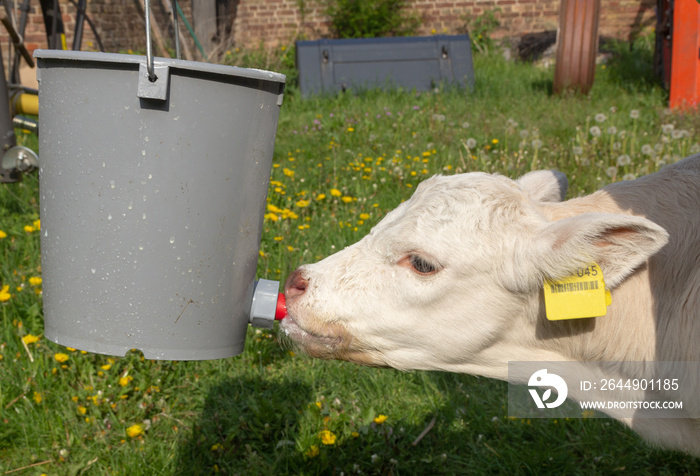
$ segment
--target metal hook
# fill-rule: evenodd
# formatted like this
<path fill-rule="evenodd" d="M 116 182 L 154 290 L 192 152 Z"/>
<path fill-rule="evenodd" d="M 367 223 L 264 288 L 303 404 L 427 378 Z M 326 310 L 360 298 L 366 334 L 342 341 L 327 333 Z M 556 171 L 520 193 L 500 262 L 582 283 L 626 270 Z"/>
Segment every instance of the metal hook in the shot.
<path fill-rule="evenodd" d="M 146 57 L 147 65 L 148 77 L 151 82 L 155 82 L 157 80 L 157 76 L 155 74 L 154 61 L 153 57 L 151 39 L 150 0 L 144 0 L 145 19 L 146 25 Z"/>

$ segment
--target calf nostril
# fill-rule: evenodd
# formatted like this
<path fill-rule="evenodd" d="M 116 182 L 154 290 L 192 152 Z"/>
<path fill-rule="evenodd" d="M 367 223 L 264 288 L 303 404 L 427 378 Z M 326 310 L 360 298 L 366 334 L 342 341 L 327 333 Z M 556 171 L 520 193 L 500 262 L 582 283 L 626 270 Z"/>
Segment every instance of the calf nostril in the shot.
<path fill-rule="evenodd" d="M 301 272 L 297 269 L 290 275 L 285 284 L 285 295 L 287 299 L 304 294 L 308 286 L 308 280 L 303 276 Z"/>

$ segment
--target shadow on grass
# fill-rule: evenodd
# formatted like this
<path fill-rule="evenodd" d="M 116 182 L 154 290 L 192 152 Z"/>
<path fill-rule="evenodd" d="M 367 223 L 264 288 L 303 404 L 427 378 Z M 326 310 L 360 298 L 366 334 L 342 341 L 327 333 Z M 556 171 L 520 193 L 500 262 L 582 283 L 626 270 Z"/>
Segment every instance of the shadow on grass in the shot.
<path fill-rule="evenodd" d="M 271 381 L 261 378 L 247 378 L 242 380 L 224 380 L 208 392 L 200 418 L 193 428 L 186 442 L 180 446 L 176 475 L 200 475 L 217 473 L 228 474 L 238 473 L 251 474 L 273 474 L 280 469 L 280 456 L 294 458 L 295 450 L 294 440 L 298 430 L 299 410 L 303 402 L 309 402 L 311 389 L 296 381 Z"/>
<path fill-rule="evenodd" d="M 620 424 L 605 419 L 561 421 L 509 419 L 506 406 L 507 386 L 504 382 L 449 373 L 426 372 L 400 373 L 396 371 L 346 367 L 339 370 L 331 364 L 314 378 L 330 378 L 338 372 L 333 382 L 323 382 L 343 402 L 331 412 L 326 411 L 331 403 L 323 402 L 324 411 L 316 412 L 313 403 L 319 390 L 306 383 L 265 374 L 238 380 L 225 380 L 210 389 L 198 422 L 179 448 L 176 475 L 229 474 L 253 475 L 262 474 L 382 474 L 438 475 L 443 474 L 608 474 L 622 471 L 643 472 L 662 467 L 667 474 L 700 470 L 698 461 L 686 455 L 649 449 Z M 326 422 L 339 438 L 331 445 L 322 445 L 317 434 Z M 376 423 L 370 406 L 388 412 L 389 418 L 382 423 Z M 404 408 L 390 408 L 390 401 L 397 402 L 397 394 Z M 396 418 L 396 414 L 410 415 L 414 404 L 416 417 Z M 310 444 L 316 445 L 316 453 L 309 454 Z"/>

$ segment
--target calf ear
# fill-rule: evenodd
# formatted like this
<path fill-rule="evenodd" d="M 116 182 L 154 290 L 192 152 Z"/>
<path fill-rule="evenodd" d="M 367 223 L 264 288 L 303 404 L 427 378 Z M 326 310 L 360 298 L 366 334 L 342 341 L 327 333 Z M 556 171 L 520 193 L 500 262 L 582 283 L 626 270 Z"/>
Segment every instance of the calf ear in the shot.
<path fill-rule="evenodd" d="M 564 173 L 556 171 L 536 171 L 528 173 L 516 180 L 521 190 L 529 196 L 533 201 L 554 202 L 558 202 L 564 200 L 568 187 L 568 180 Z"/>
<path fill-rule="evenodd" d="M 618 214 L 586 213 L 572 217 L 549 223 L 536 238 L 535 262 L 545 278 L 554 279 L 570 276 L 579 267 L 595 262 L 601 267 L 606 284 L 610 288 L 617 286 L 638 267 L 662 248 L 668 241 L 668 233 L 660 226 L 645 218 Z"/>

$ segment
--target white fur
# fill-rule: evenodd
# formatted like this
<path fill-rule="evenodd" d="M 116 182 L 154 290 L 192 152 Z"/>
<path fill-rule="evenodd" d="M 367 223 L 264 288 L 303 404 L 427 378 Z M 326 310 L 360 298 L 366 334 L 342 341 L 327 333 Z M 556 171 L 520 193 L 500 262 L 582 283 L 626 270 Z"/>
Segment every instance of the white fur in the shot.
<path fill-rule="evenodd" d="M 613 184 L 591 195 L 562 202 L 567 185 L 563 173 L 533 172 L 515 181 L 502 176 L 479 173 L 434 177 L 420 184 L 412 198 L 393 210 L 361 241 L 317 263 L 302 266 L 287 283 L 287 303 L 290 317 L 282 321 L 282 328 L 312 355 L 403 369 L 443 370 L 507 379 L 507 361 L 615 361 L 623 364 L 605 371 L 619 377 L 633 377 L 628 361 L 700 361 L 700 154 L 636 181 Z M 601 266 L 613 300 L 605 318 L 558 322 L 546 321 L 542 304 L 542 283 L 545 278 L 562 278 L 594 260 Z M 697 419 L 658 420 L 622 419 L 645 438 L 660 445 L 700 454 L 700 431 Z M 439 267 L 435 274 L 421 275 L 411 268 L 408 256 L 417 255 Z M 700 375 L 687 375 L 685 405 L 696 405 Z"/>

